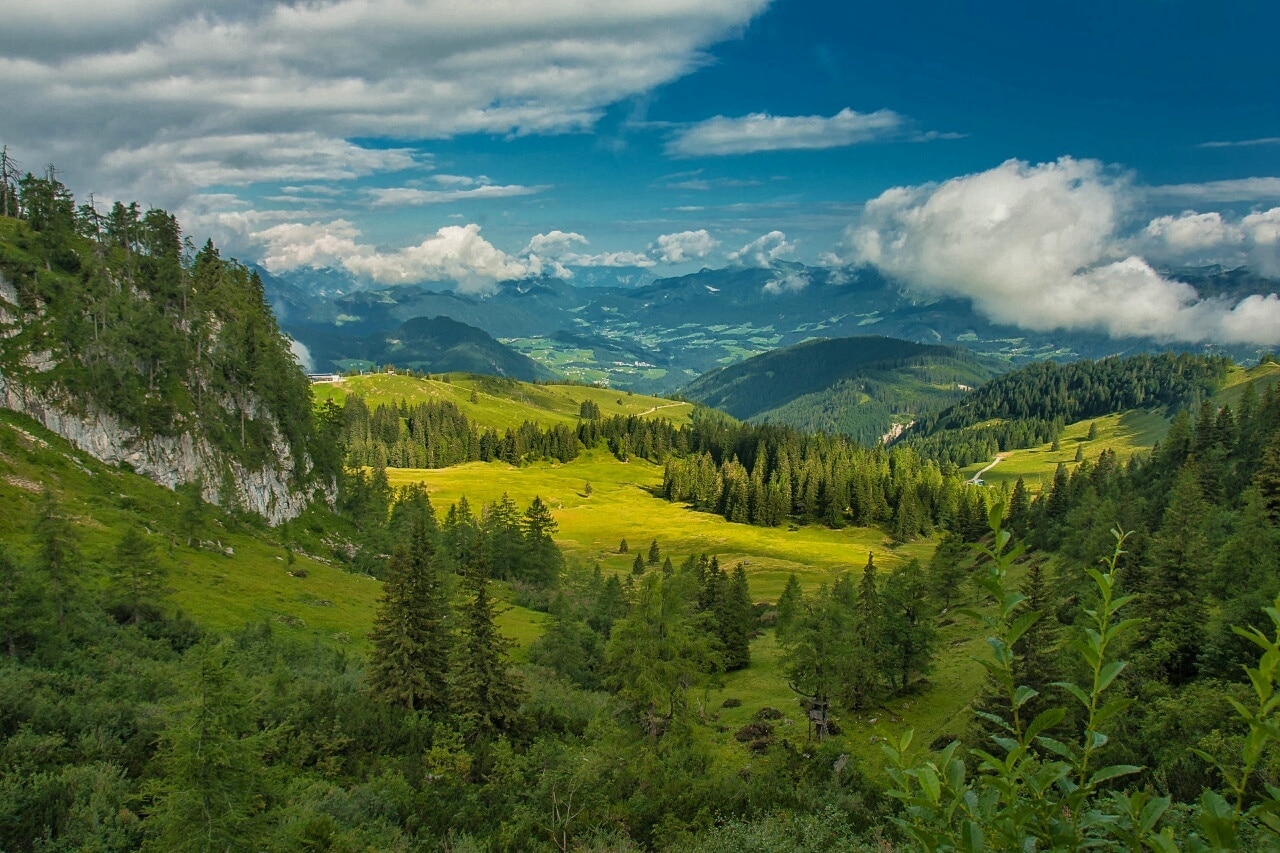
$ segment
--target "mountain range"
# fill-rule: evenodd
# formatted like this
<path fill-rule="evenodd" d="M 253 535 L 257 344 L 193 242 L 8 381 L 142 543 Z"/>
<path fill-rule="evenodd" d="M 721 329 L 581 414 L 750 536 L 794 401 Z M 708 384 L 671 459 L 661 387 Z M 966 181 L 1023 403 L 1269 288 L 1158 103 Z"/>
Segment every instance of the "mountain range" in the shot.
<path fill-rule="evenodd" d="M 649 281 L 639 271 L 626 270 L 609 284 L 598 270 L 588 282 L 549 277 L 499 283 L 487 292 L 467 293 L 436 283 L 371 288 L 336 270 L 304 270 L 272 275 L 260 270 L 267 294 L 284 330 L 310 350 L 317 369 L 353 367 L 370 358 L 369 336 L 392 332 L 404 342 L 403 322 L 417 317 L 446 317 L 477 328 L 560 375 L 573 380 L 605 383 L 649 393 L 668 393 L 684 387 L 705 372 L 805 340 L 874 334 L 924 344 L 958 346 L 1013 366 L 1039 359 L 1067 360 L 1187 347 L 1145 338 L 1116 339 L 1101 333 L 1070 331 L 1031 331 L 990 322 L 965 299 L 934 297 L 913 292 L 871 267 L 823 268 L 776 261 L 770 267 L 727 267 Z M 1280 284 L 1246 271 L 1213 267 L 1176 271 L 1206 297 L 1275 293 Z M 1257 347 L 1202 347 L 1247 361 L 1263 354 Z"/>

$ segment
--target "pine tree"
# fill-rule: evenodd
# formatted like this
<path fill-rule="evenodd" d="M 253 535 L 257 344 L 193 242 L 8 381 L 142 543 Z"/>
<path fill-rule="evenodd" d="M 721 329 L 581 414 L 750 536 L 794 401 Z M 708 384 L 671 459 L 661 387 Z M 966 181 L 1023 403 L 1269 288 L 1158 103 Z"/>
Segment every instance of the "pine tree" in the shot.
<path fill-rule="evenodd" d="M 719 633 L 723 648 L 723 663 L 726 671 L 733 671 L 750 665 L 750 636 L 754 627 L 754 614 L 745 567 L 739 562 L 728 582 L 721 610 L 718 615 Z"/>
<path fill-rule="evenodd" d="M 435 565 L 434 548 L 425 525 L 420 524 L 415 530 L 409 544 L 398 544 L 393 552 L 370 639 L 373 648 L 368 673 L 370 693 L 382 701 L 409 710 L 441 711 L 447 707 L 450 636 L 450 616 L 445 585 Z"/>
<path fill-rule="evenodd" d="M 464 588 L 469 599 L 460 615 L 461 629 L 450 686 L 450 696 L 452 709 L 464 734 L 470 741 L 487 741 L 499 733 L 511 731 L 516 725 L 523 694 L 509 668 L 508 651 L 514 643 L 499 632 L 494 621 L 495 609 L 488 591 L 489 579 L 482 571 L 474 570 L 464 575 Z"/>
<path fill-rule="evenodd" d="M 179 499 L 179 531 L 185 538 L 188 547 L 198 540 L 208 517 L 208 506 L 203 499 L 203 478 L 199 474 L 195 480 L 179 485 L 176 489 Z"/>
<path fill-rule="evenodd" d="M 618 550 L 618 554 L 627 554 L 629 549 L 627 541 L 624 537 L 620 542 Z"/>
<path fill-rule="evenodd" d="M 66 611 L 77 591 L 76 584 L 78 579 L 80 554 L 74 531 L 69 521 L 63 514 L 56 497 L 50 489 L 46 488 L 41 499 L 34 531 L 40 564 L 47 578 L 59 629 L 64 627 Z"/>
<path fill-rule="evenodd" d="M 794 626 L 799 616 L 803 600 L 802 591 L 797 577 L 793 572 L 789 577 L 786 585 L 777 603 L 776 633 L 780 641 L 784 641 Z"/>
<path fill-rule="evenodd" d="M 645 571 L 646 565 L 643 556 L 637 552 L 632 566 L 632 575 L 642 575 Z"/>
<path fill-rule="evenodd" d="M 927 594 L 926 580 L 918 562 L 914 560 L 909 564 L 896 568 L 887 581 L 884 596 L 885 628 L 884 632 L 887 655 L 898 678 L 900 688 L 904 690 L 909 686 L 911 677 L 916 674 L 924 675 L 931 671 L 937 642 L 937 632 L 933 620 L 933 610 Z"/>
<path fill-rule="evenodd" d="M 162 774 L 148 785 L 147 793 L 154 803 L 146 825 L 148 843 L 143 849 L 200 853 L 217 850 L 254 849 L 264 845 L 254 844 L 255 824 L 260 821 L 265 797 L 270 794 L 270 778 L 262 762 L 268 734 L 256 728 L 257 711 L 250 700 L 254 693 L 237 673 L 230 655 L 230 641 L 215 646 L 201 644 L 188 652 L 183 664 L 189 669 L 182 695 L 188 696 L 162 734 L 156 761 Z"/>
<path fill-rule="evenodd" d="M 1028 490 L 1023 479 L 1020 475 L 1015 483 L 1010 499 L 1008 518 L 1010 526 L 1017 532 L 1024 533 L 1029 522 L 1030 500 Z"/>
<path fill-rule="evenodd" d="M 648 551 L 648 557 L 647 561 L 649 565 L 658 565 L 661 559 L 660 550 L 656 539 L 654 539 L 651 544 Z"/>
<path fill-rule="evenodd" d="M 528 569 L 525 573 L 526 579 L 544 585 L 553 585 L 564 566 L 564 559 L 552 538 L 558 527 L 549 507 L 539 496 L 535 496 L 525 513 L 521 524 L 525 541 Z"/>
<path fill-rule="evenodd" d="M 152 544 L 138 527 L 130 525 L 115 546 L 108 568 L 108 592 L 121 603 L 123 612 L 128 614 L 128 622 L 134 624 L 140 621 L 144 605 L 161 596 L 165 590 L 165 573 Z"/>
<path fill-rule="evenodd" d="M 1176 684 L 1182 683 L 1194 676 L 1201 632 L 1206 616 L 1206 609 L 1199 592 L 1200 578 L 1208 573 L 1210 556 L 1205 530 L 1206 511 L 1194 462 L 1188 462 L 1178 476 L 1160 526 L 1148 553 L 1145 588 L 1140 599 L 1140 606 L 1146 618 L 1145 650 L 1137 663 L 1142 670 Z"/>

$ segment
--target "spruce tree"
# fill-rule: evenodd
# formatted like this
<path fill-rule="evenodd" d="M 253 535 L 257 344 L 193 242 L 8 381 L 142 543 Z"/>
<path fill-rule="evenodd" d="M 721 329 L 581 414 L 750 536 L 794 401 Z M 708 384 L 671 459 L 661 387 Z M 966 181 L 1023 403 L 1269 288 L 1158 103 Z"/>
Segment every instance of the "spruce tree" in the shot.
<path fill-rule="evenodd" d="M 646 565 L 643 556 L 637 552 L 632 566 L 632 575 L 642 575 L 645 571 Z"/>
<path fill-rule="evenodd" d="M 381 701 L 412 711 L 443 711 L 447 706 L 451 622 L 446 588 L 435 564 L 434 546 L 425 525 L 419 523 L 407 545 L 399 543 L 393 551 L 370 638 L 373 648 L 368 672 L 369 692 Z"/>
<path fill-rule="evenodd" d="M 469 741 L 489 741 L 499 733 L 511 731 L 516 725 L 523 694 L 509 668 L 508 651 L 514 643 L 502 635 L 495 624 L 495 607 L 488 590 L 489 580 L 485 572 L 478 568 L 464 575 L 463 586 L 468 600 L 459 614 L 461 633 L 458 640 L 453 671 L 449 682 L 451 707 L 461 729 Z"/>
<path fill-rule="evenodd" d="M 39 564 L 46 575 L 59 629 L 64 628 L 66 611 L 74 597 L 80 568 L 79 563 L 80 558 L 77 540 L 70 522 L 63 513 L 54 493 L 46 487 L 40 503 L 34 532 L 38 551 Z"/>
<path fill-rule="evenodd" d="M 896 568 L 886 583 L 884 594 L 885 627 L 884 631 L 885 645 L 890 670 L 896 673 L 900 688 L 906 690 L 913 675 L 931 672 L 937 641 L 937 632 L 933 618 L 933 608 L 927 593 L 926 579 L 917 560 L 912 560 L 910 564 Z"/>
<path fill-rule="evenodd" d="M 777 636 L 780 642 L 785 642 L 786 638 L 794 627 L 799 616 L 803 601 L 803 596 L 797 576 L 793 572 L 789 577 L 786 585 L 776 605 L 777 615 L 775 624 Z"/>
<path fill-rule="evenodd" d="M 162 595 L 165 590 L 165 573 L 152 544 L 135 524 L 126 528 L 125 532 L 114 548 L 108 567 L 108 592 L 120 605 L 130 624 L 137 624 L 140 620 L 144 606 Z"/>
<path fill-rule="evenodd" d="M 747 577 L 743 564 L 738 563 L 727 584 L 721 611 L 718 615 L 719 633 L 723 648 L 723 662 L 726 672 L 747 667 L 750 662 L 750 636 L 754 627 L 754 615 Z"/>
<path fill-rule="evenodd" d="M 658 565 L 661 558 L 660 550 L 656 539 L 654 539 L 651 544 L 648 551 L 648 557 L 647 561 L 649 565 Z"/>
<path fill-rule="evenodd" d="M 1208 574 L 1211 556 L 1205 531 L 1206 510 L 1194 461 L 1189 461 L 1178 475 L 1159 530 L 1153 539 L 1145 568 L 1146 583 L 1140 598 L 1140 607 L 1146 619 L 1144 651 L 1137 662 L 1141 670 L 1175 684 L 1180 684 L 1193 677 L 1206 611 L 1199 589 L 1202 576 Z"/>

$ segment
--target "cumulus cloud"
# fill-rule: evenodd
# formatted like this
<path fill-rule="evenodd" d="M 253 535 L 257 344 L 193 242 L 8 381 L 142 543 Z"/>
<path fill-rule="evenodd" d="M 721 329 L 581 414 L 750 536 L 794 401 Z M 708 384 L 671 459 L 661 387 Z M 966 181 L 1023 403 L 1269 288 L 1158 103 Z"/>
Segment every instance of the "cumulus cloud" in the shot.
<path fill-rule="evenodd" d="M 668 154 L 687 157 L 738 154 L 782 150 L 808 150 L 840 147 L 877 140 L 897 135 L 905 128 L 906 118 L 890 110 L 881 110 L 871 113 L 859 113 L 847 108 L 832 116 L 773 116 L 761 112 L 737 118 L 716 116 L 680 131 L 665 147 Z"/>
<path fill-rule="evenodd" d="M 782 231 L 774 230 L 745 245 L 726 257 L 729 262 L 743 266 L 768 267 L 776 260 L 795 251 L 795 244 L 787 241 L 786 236 Z"/>
<path fill-rule="evenodd" d="M 557 133 L 590 128 L 609 105 L 676 79 L 709 62 L 707 47 L 736 33 L 768 5 L 769 0 L 600 0 L 585 5 L 577 0 L 482 0 L 461 4 L 445 0 L 333 0 L 303 4 L 284 0 L 70 0 L 58 3 L 8 3 L 0 38 L 0 77 L 8 84 L 0 106 L 0 124 L 13 148 L 52 155 L 63 169 L 101 192 L 153 190 L 152 172 L 169 176 L 171 197 L 154 200 L 176 207 L 188 182 L 198 187 L 266 180 L 300 181 L 331 174 L 333 164 L 309 161 L 309 151 L 349 148 L 346 157 L 371 159 L 381 169 L 384 152 L 344 141 L 374 137 L 430 139 L 466 133 Z M 290 139 L 316 143 L 291 146 Z"/>
<path fill-rule="evenodd" d="M 704 228 L 696 231 L 686 231 L 662 235 L 657 238 L 654 245 L 649 248 L 661 263 L 678 264 L 706 258 L 720 244 Z"/>
<path fill-rule="evenodd" d="M 263 265 L 272 272 L 303 267 L 340 267 L 357 276 L 382 284 L 402 284 L 426 281 L 452 281 L 461 292 L 488 292 L 500 281 L 521 279 L 542 272 L 536 259 L 521 260 L 508 255 L 481 237 L 479 225 L 444 226 L 417 245 L 389 252 L 359 242 L 360 231 L 347 220 L 336 220 L 326 223 L 285 223 L 254 233 L 251 239 L 264 246 Z"/>
<path fill-rule="evenodd" d="M 520 254 L 536 266 L 543 267 L 561 278 L 572 278 L 572 271 L 568 267 L 572 266 L 591 267 L 652 267 L 656 262 L 647 255 L 630 251 L 621 251 L 594 253 L 578 251 L 576 247 L 585 247 L 589 245 L 588 239 L 579 233 L 554 230 L 545 234 L 536 234 Z"/>
<path fill-rule="evenodd" d="M 1221 263 L 1231 266 L 1246 265 L 1265 276 L 1280 277 L 1280 206 L 1269 210 L 1253 212 L 1237 220 L 1216 211 L 1205 213 L 1188 211 L 1176 216 L 1163 216 L 1152 220 L 1132 243 L 1147 256 L 1168 263 L 1192 264 Z"/>
<path fill-rule="evenodd" d="M 1280 341 L 1280 298 L 1252 297 L 1233 305 L 1217 300 L 1201 300 L 1189 285 L 1160 276 L 1142 257 L 1127 254 L 1117 229 L 1133 191 L 1126 180 L 1110 173 L 1096 162 L 1066 158 L 1036 166 L 1013 159 L 987 172 L 956 178 L 941 184 L 891 189 L 866 204 L 863 220 L 847 234 L 856 260 L 872 263 L 922 291 L 970 298 L 978 309 L 996 321 L 1039 330 L 1059 328 L 1100 330 L 1115 336 L 1142 336 L 1165 340 L 1274 344 Z M 1218 225 L 1211 219 L 1162 223 L 1154 230 L 1186 241 L 1201 241 Z M 1255 229 L 1265 236 L 1266 225 L 1260 222 Z"/>
<path fill-rule="evenodd" d="M 763 292 L 776 295 L 801 291 L 808 287 L 810 283 L 810 278 L 808 274 L 803 272 L 795 272 L 774 279 L 764 285 Z"/>

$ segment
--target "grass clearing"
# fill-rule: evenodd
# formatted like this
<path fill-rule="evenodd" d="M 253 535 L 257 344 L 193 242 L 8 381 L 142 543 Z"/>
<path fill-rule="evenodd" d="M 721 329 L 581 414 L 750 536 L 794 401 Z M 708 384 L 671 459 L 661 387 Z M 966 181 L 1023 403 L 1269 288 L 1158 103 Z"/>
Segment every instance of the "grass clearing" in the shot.
<path fill-rule="evenodd" d="M 629 415 L 667 419 L 678 426 L 689 422 L 694 406 L 689 403 L 591 386 L 577 385 L 543 385 L 470 374 L 449 374 L 446 380 L 394 374 L 369 374 L 342 378 L 336 382 L 318 383 L 312 386 L 317 403 L 321 404 L 330 399 L 341 405 L 348 394 L 357 393 L 363 396 L 371 408 L 381 404 L 396 404 L 405 399 L 410 405 L 431 400 L 451 401 L 472 421 L 481 427 L 514 428 L 530 420 L 546 426 L 558 424 L 577 426 L 581 402 L 592 401 L 599 407 L 602 416 Z"/>
<path fill-rule="evenodd" d="M 888 536 L 878 529 L 854 528 L 835 530 L 817 526 L 766 528 L 730 523 L 715 514 L 694 511 L 656 496 L 662 477 L 661 467 L 635 458 L 623 464 L 605 451 L 589 451 L 570 463 L 537 463 L 518 468 L 500 462 L 468 464 L 444 469 L 387 469 L 393 487 L 420 482 L 427 486 L 438 515 L 464 495 L 477 513 L 481 504 L 497 502 L 505 492 L 522 508 L 538 496 L 548 503 L 559 526 L 556 540 L 572 564 L 587 565 L 598 562 L 605 571 L 630 572 L 637 551 L 645 553 L 655 537 L 662 553 L 678 565 L 684 558 L 701 553 L 715 554 L 726 569 L 745 561 L 754 600 L 775 602 L 793 571 L 806 589 L 831 581 L 839 571 L 862 569 L 870 551 L 883 573 L 915 557 L 927 564 L 935 546 L 927 540 L 892 548 Z M 619 543 L 625 537 L 629 546 L 628 554 L 619 553 Z M 589 498 L 584 491 L 587 481 L 593 488 Z"/>

